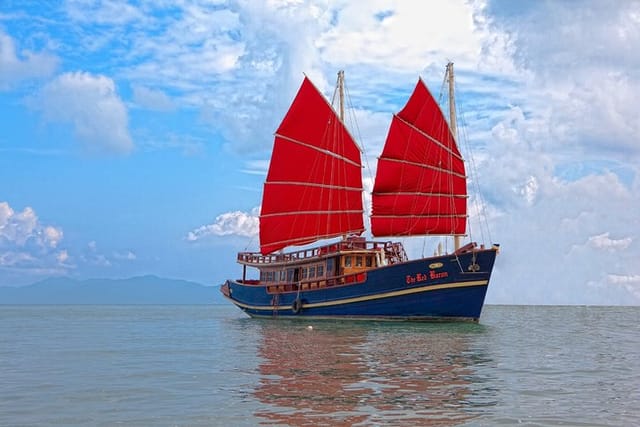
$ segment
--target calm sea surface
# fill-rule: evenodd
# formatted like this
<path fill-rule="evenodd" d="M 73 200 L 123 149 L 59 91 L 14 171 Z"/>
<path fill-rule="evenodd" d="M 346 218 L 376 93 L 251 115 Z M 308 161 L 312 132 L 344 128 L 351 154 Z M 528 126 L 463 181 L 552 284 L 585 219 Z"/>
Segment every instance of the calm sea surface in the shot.
<path fill-rule="evenodd" d="M 445 426 L 456 425 L 520 425 L 629 426 L 640 425 L 640 307 L 558 307 L 486 306 L 479 324 L 430 324 L 316 321 L 310 322 L 251 320 L 232 306 L 0 306 L 0 426 L 58 425 L 63 426 L 150 426 L 359 425 Z"/>

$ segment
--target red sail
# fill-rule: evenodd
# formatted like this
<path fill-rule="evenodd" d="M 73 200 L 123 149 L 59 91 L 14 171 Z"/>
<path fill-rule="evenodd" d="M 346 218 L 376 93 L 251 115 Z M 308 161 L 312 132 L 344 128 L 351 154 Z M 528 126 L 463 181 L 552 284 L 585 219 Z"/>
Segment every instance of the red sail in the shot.
<path fill-rule="evenodd" d="M 328 238 L 353 233 L 359 234 L 364 231 L 363 218 L 361 165 L 359 149 L 345 127 L 326 100 L 306 76 L 301 87 L 276 133 L 270 166 L 265 184 L 260 219 L 260 233 L 261 253 L 268 254 L 290 245 L 308 244 L 323 238 Z"/>
<path fill-rule="evenodd" d="M 466 229 L 467 201 L 466 179 L 464 163 L 449 127 L 438 105 L 423 82 L 419 80 L 405 107 L 394 116 L 377 169 L 372 198 L 372 235 L 377 236 L 426 235 L 463 235 Z"/>

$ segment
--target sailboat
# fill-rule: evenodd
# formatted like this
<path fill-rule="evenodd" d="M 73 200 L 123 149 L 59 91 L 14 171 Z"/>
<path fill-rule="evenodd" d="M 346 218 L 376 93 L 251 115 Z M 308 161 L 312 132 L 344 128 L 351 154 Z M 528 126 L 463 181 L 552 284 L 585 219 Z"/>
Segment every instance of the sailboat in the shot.
<path fill-rule="evenodd" d="M 391 320 L 464 320 L 477 322 L 480 316 L 499 245 L 488 247 L 472 242 L 461 245 L 467 226 L 467 179 L 464 162 L 456 142 L 453 64 L 449 63 L 446 70 L 449 89 L 450 124 L 423 81 L 419 79 L 404 108 L 393 116 L 383 150 L 378 162 L 372 195 L 371 232 L 375 239 L 365 238 L 361 152 L 344 123 L 344 73 L 338 73 L 337 90 L 340 100 L 338 113 L 306 76 L 290 107 L 275 134 L 273 151 L 264 187 L 259 226 L 260 252 L 238 252 L 237 261 L 242 267 L 242 278 L 227 280 L 221 287 L 222 294 L 251 317 L 328 318 Z M 455 241 L 453 252 L 410 260 L 401 242 L 379 238 L 432 235 L 452 236 Z"/>

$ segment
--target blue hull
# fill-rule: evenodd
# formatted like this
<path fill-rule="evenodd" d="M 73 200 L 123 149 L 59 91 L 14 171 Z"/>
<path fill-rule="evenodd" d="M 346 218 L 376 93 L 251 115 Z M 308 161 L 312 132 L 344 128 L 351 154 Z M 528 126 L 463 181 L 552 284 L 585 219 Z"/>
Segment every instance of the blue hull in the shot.
<path fill-rule="evenodd" d="M 268 287 L 264 285 L 243 283 L 237 280 L 229 280 L 223 285 L 225 296 L 251 317 L 322 318 L 376 319 L 397 320 L 462 320 L 477 321 L 481 313 L 497 251 L 493 248 L 461 254 L 430 257 L 376 268 L 363 273 L 361 283 L 330 286 L 318 289 L 278 293 L 268 292 Z"/>

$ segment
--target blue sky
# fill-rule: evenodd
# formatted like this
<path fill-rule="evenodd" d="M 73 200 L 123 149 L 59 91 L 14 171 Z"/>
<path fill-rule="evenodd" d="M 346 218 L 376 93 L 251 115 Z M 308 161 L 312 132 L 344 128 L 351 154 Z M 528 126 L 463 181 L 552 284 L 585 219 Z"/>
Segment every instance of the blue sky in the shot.
<path fill-rule="evenodd" d="M 471 235 L 473 239 L 500 242 L 503 247 L 487 299 L 489 303 L 560 304 L 640 304 L 640 180 L 639 176 L 640 90 L 640 2 L 576 2 L 448 1 L 444 2 L 378 1 L 92 1 L 51 2 L 7 1 L 0 2 L 0 285 L 22 285 L 51 276 L 120 278 L 146 273 L 216 285 L 241 273 L 234 260 L 238 250 L 257 250 L 257 211 L 274 133 L 305 73 L 330 97 L 337 70 L 344 69 L 358 130 L 353 132 L 365 149 L 366 162 L 373 170 L 393 112 L 401 108 L 420 74 L 438 97 L 447 60 L 456 63 L 458 104 L 482 195 L 474 210 L 485 212 L 491 235 Z M 437 239 L 404 241 L 413 256 L 437 246 Z M 364 184 L 371 186 L 368 170 Z"/>

